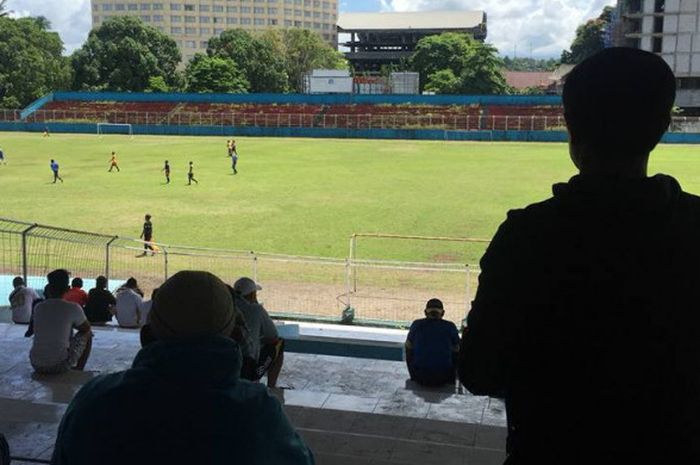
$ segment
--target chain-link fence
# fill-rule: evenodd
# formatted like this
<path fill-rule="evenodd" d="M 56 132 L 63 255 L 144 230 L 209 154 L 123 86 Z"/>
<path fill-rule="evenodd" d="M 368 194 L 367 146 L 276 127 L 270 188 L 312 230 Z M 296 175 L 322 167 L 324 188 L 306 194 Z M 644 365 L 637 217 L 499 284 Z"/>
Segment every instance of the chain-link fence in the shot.
<path fill-rule="evenodd" d="M 55 268 L 63 268 L 91 283 L 100 275 L 107 277 L 111 287 L 117 286 L 130 277 L 135 277 L 147 295 L 176 272 L 188 269 L 205 270 L 215 274 L 231 285 L 240 276 L 249 276 L 262 284 L 261 300 L 273 315 L 286 318 L 363 324 L 404 326 L 414 319 L 421 317 L 425 302 L 432 297 L 442 298 L 446 305 L 446 318 L 460 324 L 469 308 L 477 283 L 478 269 L 466 265 L 443 263 L 413 263 L 397 261 L 359 260 L 354 257 L 343 259 L 292 256 L 244 251 L 200 248 L 148 243 L 139 240 L 53 227 L 0 218 L 0 291 L 4 295 L 10 294 L 12 278 L 22 275 L 31 287 L 43 290 L 46 274 Z"/>

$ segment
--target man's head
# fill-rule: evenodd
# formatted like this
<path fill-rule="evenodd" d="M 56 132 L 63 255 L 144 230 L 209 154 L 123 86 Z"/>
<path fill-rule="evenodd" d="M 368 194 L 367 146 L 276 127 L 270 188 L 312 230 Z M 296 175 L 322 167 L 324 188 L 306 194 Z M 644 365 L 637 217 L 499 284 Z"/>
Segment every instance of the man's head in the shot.
<path fill-rule="evenodd" d="M 242 277 L 234 283 L 233 288 L 236 294 L 251 302 L 257 302 L 257 291 L 262 290 L 262 287 L 250 278 L 246 277 Z"/>
<path fill-rule="evenodd" d="M 651 53 L 629 48 L 608 48 L 578 64 L 566 78 L 563 95 L 565 117 L 570 136 L 570 150 L 573 161 L 582 172 L 607 172 L 611 174 L 641 164 L 646 168 L 648 155 L 658 143 L 670 124 L 671 113 L 675 98 L 675 78 L 669 66 L 659 57 Z"/>
<path fill-rule="evenodd" d="M 25 283 L 23 278 L 21 277 L 15 277 L 13 280 L 12 284 L 14 288 L 17 288 L 24 285 Z"/>
<path fill-rule="evenodd" d="M 69 286 L 70 275 L 68 271 L 64 269 L 58 269 L 49 273 L 47 276 L 48 283 L 45 289 L 48 293 L 48 298 L 61 298 L 70 287 Z"/>
<path fill-rule="evenodd" d="M 181 271 L 170 278 L 160 287 L 155 295 L 146 330 L 157 340 L 178 340 L 211 336 L 231 336 L 235 323 L 235 312 L 232 297 L 226 285 L 217 277 L 207 272 L 199 271 Z M 142 332 L 142 340 L 148 339 Z"/>
<path fill-rule="evenodd" d="M 96 288 L 101 289 L 106 289 L 108 284 L 108 279 L 104 276 L 98 276 L 96 279 Z"/>
<path fill-rule="evenodd" d="M 424 312 L 427 318 L 431 318 L 440 319 L 444 316 L 445 310 L 444 312 L 444 307 L 442 301 L 436 298 L 433 298 L 428 301 L 426 305 Z"/>
<path fill-rule="evenodd" d="M 150 221 L 152 217 L 150 214 L 146 214 L 145 216 L 145 220 L 148 221 Z"/>
<path fill-rule="evenodd" d="M 125 287 L 133 289 L 135 289 L 138 287 L 138 283 L 136 279 L 132 277 L 126 280 Z"/>
<path fill-rule="evenodd" d="M 51 159 L 50 162 L 53 163 L 54 163 L 54 159 Z"/>
<path fill-rule="evenodd" d="M 75 288 L 82 289 L 83 285 L 84 284 L 82 279 L 79 277 L 75 277 L 71 282 L 71 287 Z"/>

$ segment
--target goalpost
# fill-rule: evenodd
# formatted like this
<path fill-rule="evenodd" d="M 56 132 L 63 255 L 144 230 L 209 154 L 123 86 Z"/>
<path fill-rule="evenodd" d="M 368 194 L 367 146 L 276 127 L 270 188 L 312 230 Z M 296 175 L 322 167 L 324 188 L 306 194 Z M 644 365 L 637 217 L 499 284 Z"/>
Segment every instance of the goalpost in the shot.
<path fill-rule="evenodd" d="M 97 135 L 101 136 L 104 134 L 127 134 L 131 137 L 133 137 L 133 129 L 131 124 L 125 123 L 109 123 L 103 122 L 101 123 L 97 123 Z"/>

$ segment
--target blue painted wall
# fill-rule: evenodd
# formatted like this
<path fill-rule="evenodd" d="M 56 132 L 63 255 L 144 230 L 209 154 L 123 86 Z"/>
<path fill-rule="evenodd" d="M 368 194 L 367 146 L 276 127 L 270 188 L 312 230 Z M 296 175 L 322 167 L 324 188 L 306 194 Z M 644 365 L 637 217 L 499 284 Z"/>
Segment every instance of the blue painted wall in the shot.
<path fill-rule="evenodd" d="M 359 129 L 305 128 L 266 128 L 246 127 L 236 128 L 217 126 L 176 126 L 154 125 L 132 125 L 134 135 L 220 136 L 282 137 L 327 138 L 392 139 L 460 141 L 501 141 L 524 142 L 566 142 L 568 138 L 566 131 L 453 131 L 422 129 Z M 46 125 L 54 133 L 74 133 L 97 134 L 96 123 L 38 123 L 0 122 L 0 131 L 13 131 L 42 132 Z M 663 139 L 663 143 L 680 144 L 700 144 L 700 133 L 667 133 Z M 104 128 L 105 133 L 109 133 L 109 128 Z"/>
<path fill-rule="evenodd" d="M 54 101 L 105 101 L 128 102 L 169 102 L 178 103 L 182 102 L 203 103 L 276 104 L 313 104 L 317 105 L 350 104 L 415 104 L 438 105 L 469 105 L 473 104 L 490 105 L 524 105 L 528 106 L 549 105 L 561 105 L 561 98 L 556 96 L 483 96 L 445 95 L 350 95 L 270 94 L 198 94 L 176 93 L 139 93 L 117 92 L 54 92 Z"/>
<path fill-rule="evenodd" d="M 32 114 L 38 110 L 46 104 L 54 100 L 54 94 L 52 93 L 44 96 L 38 99 L 33 102 L 22 111 L 21 110 L 20 117 L 23 121 Z"/>

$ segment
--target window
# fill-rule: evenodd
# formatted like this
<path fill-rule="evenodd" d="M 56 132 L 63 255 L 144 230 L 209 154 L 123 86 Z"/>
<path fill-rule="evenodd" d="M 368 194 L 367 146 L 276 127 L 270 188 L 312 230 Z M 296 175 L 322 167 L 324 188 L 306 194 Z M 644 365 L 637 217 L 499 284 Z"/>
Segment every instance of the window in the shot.
<path fill-rule="evenodd" d="M 265 10 L 264 8 L 260 7 L 255 7 L 254 10 L 254 14 L 264 14 Z"/>
<path fill-rule="evenodd" d="M 652 52 L 655 53 L 661 53 L 662 49 L 662 38 L 660 37 L 655 37 L 654 39 L 653 37 Z"/>
<path fill-rule="evenodd" d="M 209 12 L 210 10 L 210 6 L 208 5 L 200 5 L 199 7 L 199 11 L 202 12 Z"/>
<path fill-rule="evenodd" d="M 171 34 L 182 34 L 182 27 L 171 27 L 170 30 L 171 30 Z"/>
<path fill-rule="evenodd" d="M 285 8 L 284 10 L 284 14 L 287 16 L 292 16 L 293 12 L 293 10 L 289 8 Z"/>
<path fill-rule="evenodd" d="M 164 18 L 163 19 L 163 15 L 154 15 L 153 17 L 153 21 L 156 22 L 163 22 Z"/>
<path fill-rule="evenodd" d="M 127 7 L 128 11 L 137 11 L 138 9 L 138 4 L 128 4 Z"/>
<path fill-rule="evenodd" d="M 182 22 L 182 17 L 178 15 L 172 15 L 171 18 L 170 17 L 172 23 L 178 23 Z"/>
<path fill-rule="evenodd" d="M 257 25 L 265 25 L 265 20 L 261 18 L 255 18 L 254 20 L 254 24 Z"/>
<path fill-rule="evenodd" d="M 238 11 L 238 7 L 234 6 L 227 6 L 226 8 L 226 12 L 229 13 L 237 13 Z"/>
<path fill-rule="evenodd" d="M 208 41 L 200 41 L 200 48 L 205 49 L 209 48 L 208 47 Z"/>
<path fill-rule="evenodd" d="M 224 9 L 223 5 L 215 5 L 212 7 L 212 11 L 220 13 L 224 11 Z"/>
<path fill-rule="evenodd" d="M 321 28 L 321 24 L 317 22 L 314 22 L 313 25 L 314 29 L 319 29 Z"/>
<path fill-rule="evenodd" d="M 195 23 L 197 20 L 197 18 L 193 16 L 185 16 L 184 19 L 185 19 L 185 23 Z"/>
<path fill-rule="evenodd" d="M 200 28 L 200 35 L 207 36 L 211 35 L 211 28 L 205 27 L 207 28 Z"/>
<path fill-rule="evenodd" d="M 196 48 L 196 41 L 190 40 L 186 40 L 185 43 L 185 47 L 188 48 Z"/>
<path fill-rule="evenodd" d="M 294 10 L 294 15 L 297 16 L 302 16 L 302 11 L 297 9 Z"/>
<path fill-rule="evenodd" d="M 151 9 L 151 5 L 146 3 L 141 3 L 140 6 L 140 10 L 143 11 L 150 11 Z"/>
<path fill-rule="evenodd" d="M 304 28 L 310 29 L 311 27 L 311 22 L 309 21 L 304 21 Z"/>
<path fill-rule="evenodd" d="M 125 9 L 125 4 L 115 4 L 115 10 L 118 11 L 124 11 Z"/>
<path fill-rule="evenodd" d="M 189 35 L 193 35 L 197 34 L 197 29 L 193 27 L 185 27 L 185 34 Z"/>
<path fill-rule="evenodd" d="M 304 13 L 304 17 L 306 17 L 310 18 L 312 16 L 311 11 L 307 10 L 305 10 Z"/>
<path fill-rule="evenodd" d="M 162 3 L 154 3 L 153 6 L 153 10 L 163 10 L 164 8 Z"/>
<path fill-rule="evenodd" d="M 251 18 L 241 18 L 240 23 L 240 24 L 245 25 L 250 25 L 251 23 Z"/>
<path fill-rule="evenodd" d="M 284 26 L 287 27 L 292 27 L 293 23 L 291 20 L 284 20 Z"/>
<path fill-rule="evenodd" d="M 301 28 L 302 26 L 302 22 L 300 21 L 294 21 L 294 27 Z"/>
<path fill-rule="evenodd" d="M 654 33 L 658 34 L 659 33 L 663 33 L 664 18 L 661 16 L 658 16 L 654 17 L 654 30 L 653 28 Z"/>
<path fill-rule="evenodd" d="M 200 23 L 210 23 L 211 21 L 211 17 L 207 16 L 201 16 L 199 17 Z"/>
<path fill-rule="evenodd" d="M 320 16 L 320 12 L 313 12 L 313 17 L 316 18 L 320 18 L 321 14 Z"/>
<path fill-rule="evenodd" d="M 219 35 L 224 32 L 224 29 L 222 28 L 214 28 L 213 33 L 214 31 L 214 35 Z"/>
<path fill-rule="evenodd" d="M 195 11 L 195 5 L 193 4 L 185 4 L 184 6 L 184 10 L 187 11 Z"/>
<path fill-rule="evenodd" d="M 656 13 L 663 13 L 665 10 L 665 0 L 655 0 L 654 11 Z"/>
<path fill-rule="evenodd" d="M 677 79 L 677 85 L 678 89 L 700 89 L 700 78 L 694 77 L 692 78 L 681 78 Z"/>
<path fill-rule="evenodd" d="M 174 3 L 171 3 L 170 6 L 170 10 L 173 11 L 179 11 L 182 9 L 182 5 Z"/>
<path fill-rule="evenodd" d="M 238 22 L 238 18 L 228 17 L 226 22 L 228 23 L 226 24 L 237 24 Z"/>
<path fill-rule="evenodd" d="M 320 8 L 321 4 L 322 3 L 318 0 L 314 0 L 313 4 L 314 8 Z"/>
<path fill-rule="evenodd" d="M 151 16 L 149 15 L 143 15 L 139 18 L 144 22 L 151 22 Z"/>
<path fill-rule="evenodd" d="M 102 10 L 105 11 L 112 11 L 113 7 L 113 5 L 111 4 L 106 4 L 102 5 Z"/>
<path fill-rule="evenodd" d="M 268 25 L 278 25 L 278 20 L 276 19 L 268 19 Z"/>
<path fill-rule="evenodd" d="M 245 13 L 247 14 L 251 13 L 251 7 L 240 7 L 241 13 Z"/>
<path fill-rule="evenodd" d="M 324 9 L 328 9 L 330 5 L 329 6 L 329 2 L 323 2 L 322 4 L 322 8 Z"/>
<path fill-rule="evenodd" d="M 224 18 L 222 17 L 213 17 L 212 20 L 213 23 L 218 24 L 223 24 L 224 22 Z"/>
<path fill-rule="evenodd" d="M 100 17 L 99 15 L 95 15 L 94 17 L 93 15 L 93 22 L 96 23 L 100 22 Z"/>
<path fill-rule="evenodd" d="M 271 15 L 277 15 L 278 11 L 278 9 L 276 8 L 268 8 L 268 14 Z"/>

